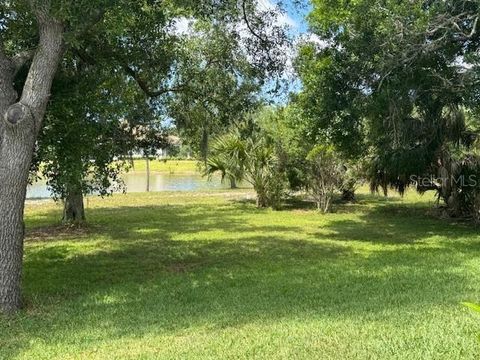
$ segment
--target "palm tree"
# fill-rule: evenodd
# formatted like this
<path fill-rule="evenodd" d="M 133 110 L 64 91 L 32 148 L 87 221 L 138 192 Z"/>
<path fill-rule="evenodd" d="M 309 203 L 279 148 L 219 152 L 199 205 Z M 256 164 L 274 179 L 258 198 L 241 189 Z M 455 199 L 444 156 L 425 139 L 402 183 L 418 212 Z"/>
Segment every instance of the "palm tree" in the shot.
<path fill-rule="evenodd" d="M 206 169 L 205 174 L 209 177 L 216 173 L 220 173 L 223 181 L 229 179 L 232 188 L 236 188 L 236 183 L 243 181 L 245 176 L 244 167 L 246 160 L 246 153 L 245 144 L 238 133 L 239 132 L 231 132 L 224 135 L 217 137 L 212 144 L 211 153 L 206 162 Z"/>
<path fill-rule="evenodd" d="M 246 181 L 252 185 L 257 195 L 257 207 L 278 206 L 284 187 L 283 176 L 279 168 L 279 160 L 277 155 L 273 146 L 263 134 L 252 133 L 247 139 L 243 138 L 238 130 L 233 130 L 215 139 L 212 145 L 210 155 L 208 159 L 205 174 L 210 176 L 216 173 L 220 173 L 223 180 L 227 178 L 236 182 Z"/>
<path fill-rule="evenodd" d="M 437 202 L 443 201 L 446 213 L 451 216 L 464 216 L 480 218 L 480 130 L 477 124 L 478 120 L 474 114 L 463 108 L 455 105 L 444 106 L 441 112 L 432 120 L 426 118 L 425 114 L 418 112 L 414 113 L 415 117 L 408 118 L 402 123 L 403 128 L 398 130 L 399 144 L 395 149 L 388 141 L 382 149 L 371 157 L 368 178 L 374 191 L 381 187 L 386 195 L 389 187 L 399 191 L 402 195 L 409 186 L 415 186 L 417 191 L 421 193 L 431 190 L 437 191 Z"/>

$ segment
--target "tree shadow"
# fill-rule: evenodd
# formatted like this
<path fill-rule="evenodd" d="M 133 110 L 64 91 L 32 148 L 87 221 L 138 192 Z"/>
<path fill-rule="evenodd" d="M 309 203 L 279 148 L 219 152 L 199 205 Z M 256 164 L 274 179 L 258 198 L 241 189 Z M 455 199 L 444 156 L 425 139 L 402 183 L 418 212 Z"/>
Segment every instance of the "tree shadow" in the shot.
<path fill-rule="evenodd" d="M 308 234 L 301 226 L 287 225 L 279 226 L 249 221 L 249 217 L 269 215 L 248 204 L 228 203 L 224 205 L 193 205 L 103 208 L 89 210 L 90 218 L 95 220 L 86 239 L 79 242 L 43 240 L 28 248 L 25 260 L 25 295 L 28 301 L 26 310 L 18 318 L 9 320 L 9 334 L 0 334 L 1 354 L 9 358 L 28 347 L 28 339 L 39 339 L 48 344 L 56 343 L 60 334 L 66 343 L 83 334 L 91 346 L 104 341 L 105 334 L 113 339 L 150 334 L 167 334 L 194 327 L 221 328 L 294 317 L 333 317 L 358 318 L 368 316 L 379 318 L 393 312 L 412 312 L 421 307 L 444 303 L 460 303 L 470 281 L 457 267 L 479 256 L 479 236 L 466 226 L 413 216 L 417 210 L 387 202 L 385 206 L 364 208 L 356 220 L 338 220 L 330 217 L 314 234 Z M 351 244 L 359 242 L 391 245 L 363 255 Z M 434 236 L 440 237 L 438 246 L 422 246 L 423 241 Z"/>
<path fill-rule="evenodd" d="M 375 244 L 416 244 L 436 237 L 439 243 L 443 240 L 468 239 L 469 241 L 480 240 L 480 236 L 477 229 L 472 225 L 461 220 L 449 219 L 440 219 L 431 215 L 427 206 L 412 206 L 408 204 L 391 204 L 387 203 L 382 206 L 363 208 L 359 216 L 354 219 L 343 219 L 331 221 L 314 235 L 319 239 L 329 239 L 346 242 L 353 241 L 360 241 Z"/>
<path fill-rule="evenodd" d="M 348 202 L 343 200 L 339 194 L 335 194 L 332 200 L 331 213 L 348 212 L 352 212 L 361 210 L 366 206 L 374 206 L 388 204 L 400 204 L 403 199 L 399 196 L 391 196 L 387 197 L 374 193 L 370 194 L 364 193 L 360 193 L 355 196 L 355 201 Z M 316 210 L 316 204 L 312 198 L 305 194 L 294 194 L 287 197 L 282 203 L 280 207 L 277 211 L 306 210 Z M 244 198 L 242 199 L 233 199 L 229 202 L 240 206 L 244 209 L 248 209 L 257 202 L 252 198 Z"/>

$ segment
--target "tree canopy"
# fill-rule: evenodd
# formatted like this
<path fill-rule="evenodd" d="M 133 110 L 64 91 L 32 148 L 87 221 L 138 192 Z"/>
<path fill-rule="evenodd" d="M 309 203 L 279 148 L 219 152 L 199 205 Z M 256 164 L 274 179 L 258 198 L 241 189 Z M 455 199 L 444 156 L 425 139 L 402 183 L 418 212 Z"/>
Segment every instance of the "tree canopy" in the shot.
<path fill-rule="evenodd" d="M 448 172 L 448 177 L 459 175 L 452 172 L 450 161 L 455 149 L 475 147 L 477 128 L 476 114 L 478 106 L 476 90 L 478 67 L 478 3 L 474 1 L 421 1 L 407 2 L 366 0 L 352 2 L 314 1 L 314 8 L 309 18 L 311 28 L 322 40 L 322 46 L 310 44 L 302 48 L 297 67 L 305 88 L 300 96 L 306 116 L 310 120 L 312 136 L 335 144 L 340 151 L 354 159 L 369 154 L 369 177 L 374 188 L 392 186 L 401 192 L 413 183 L 412 176 L 438 175 L 442 168 Z M 445 194 L 439 189 L 446 186 L 432 183 L 448 203 L 453 193 Z M 466 159 L 456 158 L 462 164 Z"/>

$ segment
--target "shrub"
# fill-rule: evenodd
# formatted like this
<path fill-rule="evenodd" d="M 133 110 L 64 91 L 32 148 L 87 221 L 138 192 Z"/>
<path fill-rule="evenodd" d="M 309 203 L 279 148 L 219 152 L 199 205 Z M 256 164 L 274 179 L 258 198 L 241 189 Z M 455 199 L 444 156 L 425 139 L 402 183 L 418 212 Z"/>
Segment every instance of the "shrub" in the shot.
<path fill-rule="evenodd" d="M 345 171 L 336 155 L 333 147 L 328 145 L 317 145 L 311 150 L 307 156 L 308 167 L 307 178 L 307 190 L 314 199 L 317 205 L 317 209 L 325 213 L 330 211 L 331 201 L 335 191 L 342 183 L 342 176 Z"/>

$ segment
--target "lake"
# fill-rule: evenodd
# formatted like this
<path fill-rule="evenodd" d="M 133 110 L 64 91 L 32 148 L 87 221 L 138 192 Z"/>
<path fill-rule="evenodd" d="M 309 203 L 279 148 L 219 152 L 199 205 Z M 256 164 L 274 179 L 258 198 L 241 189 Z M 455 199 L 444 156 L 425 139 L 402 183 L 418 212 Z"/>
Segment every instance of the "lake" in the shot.
<path fill-rule="evenodd" d="M 215 189 L 229 188 L 228 182 L 222 183 L 219 177 L 215 177 L 210 181 L 199 174 L 177 174 L 151 173 L 150 178 L 150 191 L 197 191 Z M 147 174 L 139 172 L 132 172 L 121 175 L 125 183 L 127 192 L 147 192 Z M 45 181 L 40 181 L 28 187 L 27 194 L 27 199 L 33 199 L 50 198 L 51 194 L 46 185 Z"/>

